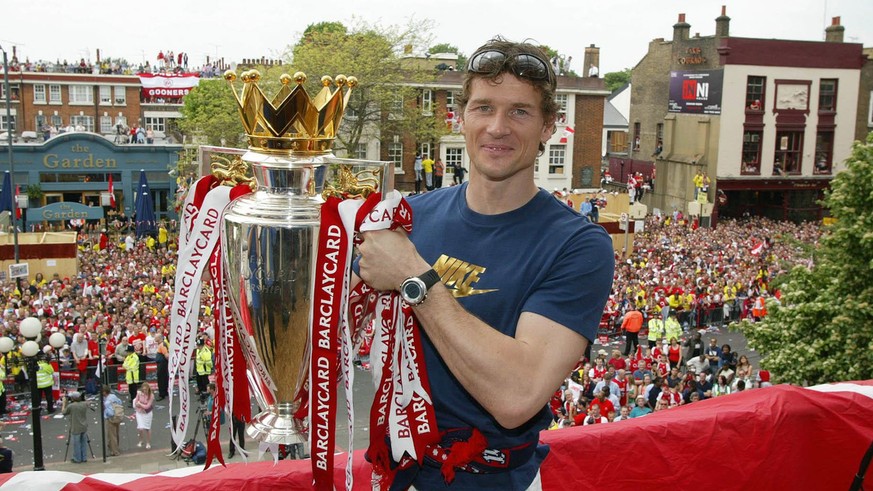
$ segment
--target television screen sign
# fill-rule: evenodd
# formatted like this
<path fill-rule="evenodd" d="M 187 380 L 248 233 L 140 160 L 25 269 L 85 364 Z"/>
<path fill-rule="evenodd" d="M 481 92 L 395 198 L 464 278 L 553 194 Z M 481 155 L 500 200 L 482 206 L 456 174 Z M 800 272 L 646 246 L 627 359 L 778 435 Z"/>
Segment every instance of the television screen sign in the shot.
<path fill-rule="evenodd" d="M 697 71 L 670 71 L 670 78 L 668 111 L 673 113 L 694 114 L 717 115 L 721 114 L 721 104 L 723 81 L 723 70 L 699 70 Z"/>

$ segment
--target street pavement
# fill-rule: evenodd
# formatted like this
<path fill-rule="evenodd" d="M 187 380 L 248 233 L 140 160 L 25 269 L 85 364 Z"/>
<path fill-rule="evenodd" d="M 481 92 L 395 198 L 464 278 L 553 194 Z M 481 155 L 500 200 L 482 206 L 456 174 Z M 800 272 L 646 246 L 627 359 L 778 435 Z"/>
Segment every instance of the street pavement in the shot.
<path fill-rule="evenodd" d="M 121 456 L 107 457 L 104 463 L 101 437 L 100 414 L 96 410 L 89 413 L 89 434 L 94 457 L 89 453 L 89 461 L 79 464 L 70 463 L 71 447 L 66 459 L 68 422 L 58 411 L 52 416 L 43 415 L 41 419 L 42 425 L 45 469 L 73 472 L 80 474 L 109 473 L 154 473 L 192 466 L 183 460 L 170 458 L 170 412 L 167 404 L 168 400 L 156 402 L 155 413 L 152 428 L 152 450 L 136 447 L 137 441 L 136 424 L 132 409 L 126 407 L 127 416 L 121 427 Z M 14 471 L 27 471 L 33 469 L 33 450 L 29 410 L 16 412 L 17 402 L 10 401 L 10 412 L 0 433 L 7 447 L 14 451 Z M 369 371 L 355 370 L 354 391 L 355 425 L 354 449 L 364 449 L 368 444 L 369 408 L 373 398 L 374 390 Z M 738 332 L 729 332 L 723 327 L 703 333 L 704 343 L 708 344 L 710 336 L 717 337 L 719 346 L 727 342 L 738 353 L 747 355 L 755 369 L 759 368 L 760 355 L 748 348 L 744 336 Z M 339 410 L 337 426 L 337 450 L 345 450 L 348 440 L 344 410 Z M 595 342 L 593 354 L 602 348 L 610 351 L 614 348 L 623 349 L 623 342 L 620 338 L 603 345 Z M 258 460 L 256 445 L 249 440 L 245 446 L 250 452 L 249 461 L 273 459 L 268 453 Z M 222 430 L 222 450 L 227 456 L 229 431 Z M 345 399 L 340 390 L 338 408 L 345 408 Z M 197 436 L 197 440 L 206 441 L 201 427 Z M 228 462 L 244 462 L 238 454 Z M 126 402 L 128 398 L 125 393 L 118 395 Z M 99 400 L 92 400 L 95 408 L 99 405 Z"/>

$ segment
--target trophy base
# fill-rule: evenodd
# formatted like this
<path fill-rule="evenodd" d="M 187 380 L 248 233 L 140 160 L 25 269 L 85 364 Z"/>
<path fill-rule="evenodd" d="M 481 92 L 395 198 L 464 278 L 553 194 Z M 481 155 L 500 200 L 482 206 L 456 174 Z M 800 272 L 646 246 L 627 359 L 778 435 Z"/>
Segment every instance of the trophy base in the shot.
<path fill-rule="evenodd" d="M 303 443 L 308 441 L 307 436 L 301 432 L 301 427 L 300 422 L 284 411 L 277 410 L 275 406 L 270 406 L 269 408 L 253 417 L 251 422 L 246 429 L 246 434 L 255 441 L 273 444 L 288 445 Z"/>

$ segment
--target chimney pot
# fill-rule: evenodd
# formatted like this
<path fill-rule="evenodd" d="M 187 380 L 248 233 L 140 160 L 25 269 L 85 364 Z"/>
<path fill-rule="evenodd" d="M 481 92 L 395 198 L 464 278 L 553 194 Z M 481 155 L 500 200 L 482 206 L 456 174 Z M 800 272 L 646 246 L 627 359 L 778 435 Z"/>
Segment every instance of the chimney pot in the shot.
<path fill-rule="evenodd" d="M 726 5 L 722 5 L 721 10 L 721 14 L 722 16 L 726 16 Z"/>
<path fill-rule="evenodd" d="M 835 26 L 839 26 L 840 24 L 841 18 L 840 16 L 836 16 L 832 18 L 832 25 Z"/>
<path fill-rule="evenodd" d="M 685 22 L 685 13 L 680 13 L 678 17 L 678 22 L 682 23 Z"/>

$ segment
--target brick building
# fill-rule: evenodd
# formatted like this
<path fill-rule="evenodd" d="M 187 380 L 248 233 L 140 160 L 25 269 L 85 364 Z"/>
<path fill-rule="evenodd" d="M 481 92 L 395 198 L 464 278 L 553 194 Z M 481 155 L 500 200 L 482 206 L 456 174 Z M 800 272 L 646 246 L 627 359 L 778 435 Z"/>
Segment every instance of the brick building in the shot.
<path fill-rule="evenodd" d="M 652 207 L 668 211 L 673 209 L 690 210 L 689 202 L 697 201 L 693 178 L 698 173 L 704 173 L 713 180 L 704 200 L 714 204 L 713 216 L 739 216 L 748 213 L 795 220 L 820 218 L 823 212 L 818 201 L 847 156 L 856 133 L 861 71 L 865 61 L 860 44 L 844 43 L 838 17 L 828 30 L 825 42 L 740 38 L 729 36 L 730 19 L 723 8 L 713 36 L 689 36 L 690 27 L 682 13 L 673 28 L 673 40 L 653 40 L 646 55 L 633 70 L 630 122 L 632 163 L 636 166 L 652 165 L 656 171 L 655 188 L 645 201 Z"/>
<path fill-rule="evenodd" d="M 137 76 L 71 73 L 27 72 L 10 70 L 9 79 L 11 98 L 7 101 L 5 90 L 0 91 L 0 104 L 10 103 L 12 116 L 11 126 L 17 135 L 30 131 L 40 133 L 44 125 L 83 127 L 85 131 L 109 135 L 114 134 L 116 123 L 129 124 L 138 123 L 141 116 L 140 95 L 140 80 Z M 5 131 L 7 127 L 5 107 L 0 122 L 0 130 Z"/>

